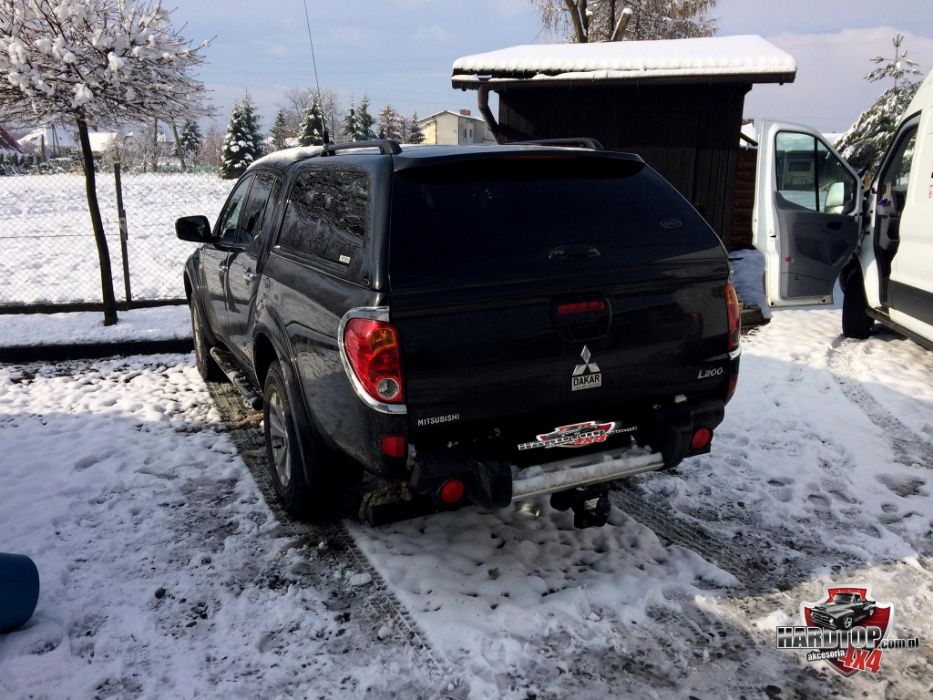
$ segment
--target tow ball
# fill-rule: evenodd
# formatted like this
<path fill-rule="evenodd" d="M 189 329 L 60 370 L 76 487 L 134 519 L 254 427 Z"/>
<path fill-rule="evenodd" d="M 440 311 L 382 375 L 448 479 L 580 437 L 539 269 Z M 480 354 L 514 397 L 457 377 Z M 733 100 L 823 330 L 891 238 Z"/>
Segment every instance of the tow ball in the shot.
<path fill-rule="evenodd" d="M 609 490 L 605 488 L 578 488 L 552 494 L 550 501 L 553 508 L 562 511 L 572 509 L 574 516 L 574 527 L 580 529 L 591 527 L 601 527 L 607 523 L 611 508 L 608 495 Z"/>

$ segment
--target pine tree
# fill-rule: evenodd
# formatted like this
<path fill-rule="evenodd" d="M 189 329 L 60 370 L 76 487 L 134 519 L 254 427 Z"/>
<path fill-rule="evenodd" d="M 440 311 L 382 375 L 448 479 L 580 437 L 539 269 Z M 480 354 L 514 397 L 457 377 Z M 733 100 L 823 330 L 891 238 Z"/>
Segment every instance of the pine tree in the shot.
<path fill-rule="evenodd" d="M 380 133 L 380 138 L 386 138 L 401 142 L 404 138 L 405 126 L 405 120 L 391 105 L 387 105 L 379 112 L 378 121 Z"/>
<path fill-rule="evenodd" d="M 287 129 L 287 117 L 284 109 L 279 109 L 276 116 L 274 123 L 270 131 L 270 135 L 272 142 L 273 148 L 277 150 L 282 149 L 286 147 Z"/>
<path fill-rule="evenodd" d="M 357 119 L 355 103 L 351 101 L 349 108 L 343 120 L 341 130 L 342 136 L 342 140 L 347 141 L 354 141 L 358 132 L 358 119 Z"/>
<path fill-rule="evenodd" d="M 893 60 L 878 56 L 870 60 L 879 66 L 866 75 L 865 79 L 871 82 L 892 78 L 894 85 L 883 92 L 871 107 L 862 113 L 855 122 L 840 138 L 835 146 L 857 171 L 865 168 L 876 169 L 889 146 L 899 121 L 919 87 L 920 82 L 914 78 L 922 75 L 915 62 L 907 58 L 907 51 L 900 51 L 904 35 L 896 34 L 892 41 L 895 50 Z"/>
<path fill-rule="evenodd" d="M 369 111 L 369 101 L 368 97 L 364 96 L 357 111 L 356 117 L 357 123 L 357 129 L 355 135 L 354 140 L 359 141 L 370 140 L 376 137 L 373 128 L 376 121 Z"/>
<path fill-rule="evenodd" d="M 408 142 L 412 144 L 419 144 L 424 142 L 425 138 L 420 126 L 417 113 L 414 113 L 409 123 L 409 127 Z"/>
<path fill-rule="evenodd" d="M 298 141 L 300 146 L 319 146 L 324 144 L 324 136 L 323 138 L 324 124 L 320 104 L 314 99 L 305 113 L 304 118 L 299 128 Z"/>
<path fill-rule="evenodd" d="M 252 162 L 262 155 L 262 138 L 259 129 L 258 115 L 251 99 L 247 93 L 245 98 L 236 104 L 231 115 L 223 146 L 220 172 L 222 178 L 235 178 L 240 176 Z"/>
<path fill-rule="evenodd" d="M 185 123 L 182 129 L 179 140 L 176 144 L 176 150 L 180 150 L 182 157 L 192 158 L 195 159 L 201 145 L 202 137 L 199 126 L 196 120 L 188 119 Z"/>

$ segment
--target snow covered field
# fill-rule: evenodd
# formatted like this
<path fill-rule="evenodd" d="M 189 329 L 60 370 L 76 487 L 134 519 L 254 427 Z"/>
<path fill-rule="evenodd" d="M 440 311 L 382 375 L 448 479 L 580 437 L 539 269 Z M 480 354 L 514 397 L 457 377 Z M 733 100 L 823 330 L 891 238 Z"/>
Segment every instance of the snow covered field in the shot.
<path fill-rule="evenodd" d="M 616 493 L 609 526 L 582 531 L 542 501 L 489 513 L 473 508 L 372 529 L 352 523 L 315 527 L 290 522 L 269 502 L 253 417 L 232 416 L 223 401 L 214 402 L 187 355 L 65 364 L 0 367 L 0 526 L 2 549 L 32 555 L 44 584 L 37 613 L 27 628 L 0 638 L 0 697 L 345 697 L 362 695 L 408 697 L 705 697 L 928 696 L 933 684 L 933 488 L 933 354 L 884 330 L 862 344 L 839 339 L 839 310 L 776 311 L 772 323 L 745 338 L 740 385 L 709 455 L 689 460 L 674 473 L 642 474 Z M 775 625 L 800 624 L 800 604 L 819 599 L 826 584 L 870 583 L 876 600 L 895 603 L 894 637 L 920 637 L 921 649 L 885 652 L 880 672 L 845 679 L 799 652 L 775 649 Z"/>
<path fill-rule="evenodd" d="M 179 339 L 190 338 L 192 334 L 189 307 L 184 304 L 149 308 L 142 308 L 118 312 L 119 321 L 116 325 L 104 326 L 102 312 L 74 312 L 51 314 L 0 314 L 0 347 L 101 343 Z"/>
<path fill-rule="evenodd" d="M 4 247 L 0 260 L 0 304 L 23 303 L 58 303 L 100 300 L 99 266 L 86 201 L 83 174 L 49 174 L 5 177 L 0 180 L 0 244 Z M 183 175 L 150 173 L 137 175 L 125 174 L 122 179 L 123 194 L 128 223 L 128 253 L 133 297 L 141 299 L 179 298 L 183 296 L 181 277 L 184 261 L 196 245 L 176 240 L 174 232 L 174 220 L 182 215 L 203 214 L 213 222 L 233 184 L 214 175 L 196 174 Z M 97 179 L 97 190 L 110 252 L 117 299 L 125 298 L 114 179 L 112 173 L 100 172 Z"/>

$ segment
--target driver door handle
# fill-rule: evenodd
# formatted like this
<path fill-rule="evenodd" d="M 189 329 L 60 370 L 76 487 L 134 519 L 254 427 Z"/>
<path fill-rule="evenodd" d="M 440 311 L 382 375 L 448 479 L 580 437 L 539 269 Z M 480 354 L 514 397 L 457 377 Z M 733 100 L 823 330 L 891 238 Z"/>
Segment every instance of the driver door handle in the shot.
<path fill-rule="evenodd" d="M 227 263 L 226 262 L 222 262 L 219 266 L 220 271 L 225 273 L 228 271 L 229 267 Z"/>
<path fill-rule="evenodd" d="M 243 274 L 244 279 L 249 282 L 253 282 L 256 277 L 255 273 L 251 270 L 247 269 Z"/>

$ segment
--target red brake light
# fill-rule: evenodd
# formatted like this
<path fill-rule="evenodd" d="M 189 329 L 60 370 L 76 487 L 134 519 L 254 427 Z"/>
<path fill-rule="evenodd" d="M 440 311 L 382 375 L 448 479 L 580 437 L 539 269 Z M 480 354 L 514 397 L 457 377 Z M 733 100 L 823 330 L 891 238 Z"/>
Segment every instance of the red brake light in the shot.
<path fill-rule="evenodd" d="M 605 302 L 601 300 L 586 301 L 569 303 L 564 303 L 557 306 L 557 315 L 567 315 L 591 312 L 600 312 L 605 310 Z"/>
<path fill-rule="evenodd" d="M 364 318 L 351 318 L 346 324 L 343 338 L 346 357 L 353 373 L 367 395 L 379 402 L 391 404 L 404 404 L 404 385 L 399 344 L 399 333 L 395 326 L 388 322 Z"/>
<path fill-rule="evenodd" d="M 726 300 L 728 324 L 728 350 L 733 351 L 739 348 L 741 329 L 741 309 L 736 290 L 733 284 L 730 282 L 724 287 L 724 295 Z"/>

